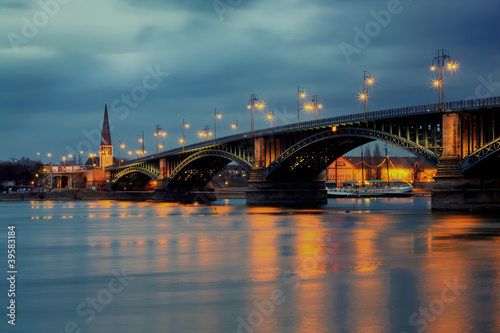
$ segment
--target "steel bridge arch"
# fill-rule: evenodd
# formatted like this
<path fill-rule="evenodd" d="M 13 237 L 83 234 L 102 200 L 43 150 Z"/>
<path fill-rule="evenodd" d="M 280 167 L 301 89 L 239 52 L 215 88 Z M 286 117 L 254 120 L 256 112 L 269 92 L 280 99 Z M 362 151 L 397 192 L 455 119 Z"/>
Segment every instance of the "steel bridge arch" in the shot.
<path fill-rule="evenodd" d="M 500 137 L 492 141 L 491 141 L 479 149 L 467 156 L 461 161 L 460 166 L 460 170 L 463 175 L 465 173 L 485 159 L 496 154 L 500 152 Z"/>
<path fill-rule="evenodd" d="M 303 148 L 324 140 L 340 138 L 348 138 L 357 137 L 384 141 L 393 144 L 398 147 L 410 151 L 423 157 L 436 166 L 439 164 L 439 156 L 430 150 L 413 142 L 392 134 L 374 129 L 364 128 L 359 128 L 345 127 L 343 128 L 338 128 L 334 133 L 329 129 L 310 136 L 300 141 L 285 151 L 279 156 L 266 168 L 265 175 L 266 178 L 274 171 L 288 158 L 294 155 Z"/>
<path fill-rule="evenodd" d="M 195 161 L 207 157 L 221 157 L 237 163 L 243 167 L 247 172 L 250 172 L 252 168 L 252 164 L 248 161 L 234 154 L 225 151 L 214 149 L 210 149 L 206 150 L 203 150 L 191 155 L 185 159 L 171 172 L 169 177 L 166 178 L 165 183 L 165 188 L 186 166 Z"/>
<path fill-rule="evenodd" d="M 141 173 L 153 179 L 154 180 L 158 180 L 159 176 L 159 171 L 157 170 L 150 170 L 145 168 L 141 166 L 130 166 L 132 167 L 128 167 L 114 175 L 111 181 L 112 184 L 116 183 L 119 180 L 124 176 L 128 174 L 136 172 Z"/>

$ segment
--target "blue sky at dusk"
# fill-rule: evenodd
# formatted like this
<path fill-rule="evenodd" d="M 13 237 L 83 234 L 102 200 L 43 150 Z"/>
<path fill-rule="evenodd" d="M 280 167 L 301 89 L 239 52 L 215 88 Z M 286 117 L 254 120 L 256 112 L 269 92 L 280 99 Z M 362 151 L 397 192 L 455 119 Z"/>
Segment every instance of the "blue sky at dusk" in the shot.
<path fill-rule="evenodd" d="M 217 137 L 232 134 L 231 123 L 238 119 L 240 133 L 250 130 L 250 114 L 246 107 L 252 92 L 265 102 L 267 111 L 275 109 L 275 126 L 297 122 L 297 85 L 303 87 L 310 97 L 317 94 L 324 105 L 319 118 L 362 112 L 364 106 L 356 99 L 363 86 L 363 71 L 367 69 L 376 79 L 375 85 L 370 88 L 369 110 L 435 103 L 438 95 L 431 85 L 433 75 L 428 69 L 438 49 L 446 49 L 460 65 L 459 72 L 446 74 L 445 100 L 500 96 L 500 4 L 499 0 L 455 1 L 407 0 L 396 1 L 350 0 L 301 1 L 295 0 L 145 1 L 106 1 L 49 0 L 35 1 L 0 0 L 0 160 L 24 156 L 32 158 L 52 152 L 55 160 L 74 151 L 97 152 L 105 100 L 107 101 L 112 138 L 116 155 L 118 141 L 124 141 L 128 148 L 135 151 L 137 135 L 144 129 L 147 150 L 153 152 L 155 144 L 154 131 L 157 123 L 167 131 L 166 148 L 178 147 L 184 118 L 192 125 L 186 133 L 187 144 L 199 141 L 198 132 L 206 125 L 213 127 L 213 109 L 218 108 L 224 117 L 217 123 Z M 270 126 L 263 111 L 256 114 L 255 128 Z M 312 113 L 301 112 L 301 120 L 312 120 Z"/>

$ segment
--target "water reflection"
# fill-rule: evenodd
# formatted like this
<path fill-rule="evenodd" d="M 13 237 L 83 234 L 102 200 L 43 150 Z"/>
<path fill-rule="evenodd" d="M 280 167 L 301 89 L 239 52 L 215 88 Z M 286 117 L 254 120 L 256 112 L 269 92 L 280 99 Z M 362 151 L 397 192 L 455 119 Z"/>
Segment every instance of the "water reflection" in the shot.
<path fill-rule="evenodd" d="M 19 302 L 24 305 L 24 317 L 30 320 L 20 321 L 20 331 L 62 331 L 67 320 L 75 320 L 85 332 L 119 331 L 124 332 L 156 331 L 183 332 L 344 332 L 436 332 L 491 331 L 500 330 L 500 297 L 498 289 L 500 274 L 499 228 L 497 216 L 457 214 L 429 214 L 427 198 L 363 200 L 349 201 L 331 201 L 325 209 L 302 210 L 271 207 L 247 207 L 222 200 L 215 206 L 120 202 L 48 202 L 2 203 L 0 212 L 4 224 L 15 219 L 19 232 L 18 243 L 22 245 L 22 278 L 19 282 Z M 114 269 L 122 269 L 136 278 L 89 324 L 74 311 L 79 303 L 106 287 Z"/>

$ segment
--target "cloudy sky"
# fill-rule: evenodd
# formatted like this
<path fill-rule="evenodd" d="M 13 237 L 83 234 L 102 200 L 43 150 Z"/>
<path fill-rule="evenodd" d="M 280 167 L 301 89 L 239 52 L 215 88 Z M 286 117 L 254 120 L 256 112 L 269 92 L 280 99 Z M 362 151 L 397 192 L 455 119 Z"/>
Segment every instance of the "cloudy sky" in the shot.
<path fill-rule="evenodd" d="M 428 69 L 438 49 L 446 49 L 460 64 L 460 71 L 446 75 L 445 98 L 449 100 L 500 95 L 500 2 L 496 0 L 382 0 L 314 0 L 310 1 L 288 0 L 152 1 L 0 0 L 0 160 L 24 156 L 35 158 L 38 151 L 43 156 L 50 152 L 55 160 L 75 151 L 97 152 L 105 100 L 107 101 L 114 145 L 123 140 L 129 149 L 135 150 L 137 135 L 144 129 L 147 150 L 152 152 L 155 146 L 154 131 L 157 123 L 169 133 L 164 142 L 168 148 L 178 147 L 184 117 L 192 126 L 186 133 L 187 144 L 198 141 L 197 132 L 207 124 L 213 129 L 213 110 L 218 108 L 224 116 L 217 124 L 218 136 L 231 134 L 230 124 L 237 118 L 240 132 L 250 130 L 250 115 L 246 107 L 251 94 L 256 93 L 276 115 L 275 125 L 295 122 L 297 115 L 297 85 L 303 87 L 309 96 L 318 95 L 325 107 L 320 113 L 321 117 L 362 112 L 363 107 L 356 98 L 363 85 L 363 70 L 369 71 L 377 81 L 370 91 L 370 110 L 437 102 L 437 93 L 431 86 L 432 74 Z M 255 128 L 269 127 L 261 112 L 256 114 Z M 312 120 L 312 114 L 301 112 L 301 120 Z"/>

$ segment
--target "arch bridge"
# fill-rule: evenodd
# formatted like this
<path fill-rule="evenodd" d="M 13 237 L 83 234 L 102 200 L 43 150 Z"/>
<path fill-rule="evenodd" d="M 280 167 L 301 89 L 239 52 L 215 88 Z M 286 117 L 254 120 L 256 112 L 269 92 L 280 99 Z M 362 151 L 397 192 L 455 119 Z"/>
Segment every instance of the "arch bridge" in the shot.
<path fill-rule="evenodd" d="M 500 96 L 483 99 L 458 101 L 445 103 L 443 111 L 437 104 L 431 104 L 345 115 L 286 125 L 228 136 L 198 143 L 133 160 L 109 168 L 112 188 L 116 190 L 127 190 L 143 188 L 154 183 L 157 189 L 186 192 L 203 189 L 217 172 L 230 162 L 237 163 L 251 173 L 247 195 L 247 203 L 288 203 L 295 196 L 304 200 L 304 196 L 313 193 L 311 203 L 326 201 L 326 194 L 315 195 L 324 190 L 324 186 L 317 178 L 319 173 L 340 156 L 355 148 L 372 141 L 379 140 L 421 156 L 438 167 L 437 177 L 495 177 L 496 167 L 500 165 Z M 273 197 L 273 192 L 280 192 L 282 197 Z"/>

